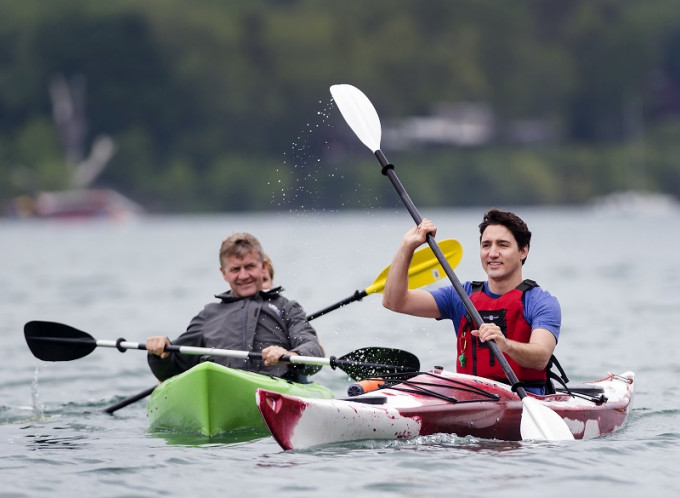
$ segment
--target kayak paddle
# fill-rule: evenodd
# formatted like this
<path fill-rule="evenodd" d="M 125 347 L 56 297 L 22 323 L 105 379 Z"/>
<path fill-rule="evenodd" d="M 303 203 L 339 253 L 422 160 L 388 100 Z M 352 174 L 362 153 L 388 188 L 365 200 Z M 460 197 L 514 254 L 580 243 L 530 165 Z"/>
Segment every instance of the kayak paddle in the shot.
<path fill-rule="evenodd" d="M 24 333 L 29 349 L 39 359 L 46 361 L 68 361 L 84 357 L 98 347 L 116 348 L 123 353 L 128 349 L 147 350 L 144 343 L 129 342 L 121 338 L 117 340 L 96 340 L 87 333 L 65 324 L 43 321 L 31 321 L 25 324 Z M 385 375 L 401 372 L 412 372 L 420 370 L 420 363 L 416 356 L 404 350 L 378 347 L 368 347 L 353 351 L 341 357 L 320 357 L 285 355 L 280 358 L 281 361 L 296 364 L 327 366 L 340 369 L 356 380 L 362 378 Z M 165 351 L 191 355 L 205 355 L 249 359 L 262 359 L 262 354 L 257 352 L 175 345 L 167 345 Z"/>
<path fill-rule="evenodd" d="M 344 119 L 355 134 L 374 154 L 382 167 L 382 173 L 388 177 L 417 225 L 422 222 L 422 218 L 394 171 L 394 165 L 390 164 L 380 148 L 382 130 L 379 117 L 373 105 L 365 94 L 355 87 L 347 84 L 340 84 L 329 87 L 331 94 Z M 565 440 L 574 440 L 573 436 L 565 421 L 554 411 L 528 396 L 497 344 L 493 341 L 488 341 L 489 346 L 502 368 L 513 388 L 523 402 L 523 409 L 520 427 L 522 439 Z M 484 322 L 474 306 L 432 235 L 428 233 L 427 240 L 428 244 L 436 256 L 475 323 L 479 326 Z"/>
<path fill-rule="evenodd" d="M 429 285 L 443 278 L 445 274 L 441 265 L 429 247 L 424 247 L 415 252 L 408 271 L 409 279 L 409 289 L 417 288 Z M 308 316 L 307 320 L 312 320 L 353 302 L 358 301 L 370 294 L 384 292 L 386 278 L 391 266 L 389 264 L 378 276 L 372 284 L 363 291 L 358 290 L 351 296 Z M 438 243 L 441 250 L 452 267 L 456 267 L 462 258 L 462 245 L 455 239 L 446 239 Z"/>

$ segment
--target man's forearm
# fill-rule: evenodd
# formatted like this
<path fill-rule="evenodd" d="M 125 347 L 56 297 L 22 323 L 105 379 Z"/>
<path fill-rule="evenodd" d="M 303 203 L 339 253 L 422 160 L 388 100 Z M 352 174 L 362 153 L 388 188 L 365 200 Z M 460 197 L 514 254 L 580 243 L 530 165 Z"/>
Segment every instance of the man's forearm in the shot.
<path fill-rule="evenodd" d="M 382 302 L 384 307 L 394 311 L 402 311 L 408 292 L 408 271 L 413 255 L 413 250 L 407 247 L 402 244 L 399 249 L 394 258 L 387 277 Z"/>

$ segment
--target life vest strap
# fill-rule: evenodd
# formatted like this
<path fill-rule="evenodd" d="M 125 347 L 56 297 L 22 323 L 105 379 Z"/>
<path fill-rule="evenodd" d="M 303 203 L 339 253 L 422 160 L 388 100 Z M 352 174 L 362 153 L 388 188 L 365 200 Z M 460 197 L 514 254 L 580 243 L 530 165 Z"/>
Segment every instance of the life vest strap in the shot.
<path fill-rule="evenodd" d="M 530 279 L 526 279 L 520 283 L 520 284 L 515 288 L 523 292 L 539 286 L 539 284 L 535 281 Z M 471 281 L 472 293 L 483 291 L 484 286 L 485 282 L 483 281 Z"/>

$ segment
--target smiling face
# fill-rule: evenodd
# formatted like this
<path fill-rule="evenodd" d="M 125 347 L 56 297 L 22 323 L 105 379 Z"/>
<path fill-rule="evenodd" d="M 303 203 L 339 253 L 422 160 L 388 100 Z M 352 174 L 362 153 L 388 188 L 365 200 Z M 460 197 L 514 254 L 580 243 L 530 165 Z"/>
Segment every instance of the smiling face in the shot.
<path fill-rule="evenodd" d="M 503 225 L 488 225 L 482 235 L 480 245 L 480 255 L 481 263 L 488 277 L 490 289 L 493 293 L 502 294 L 522 283 L 522 260 L 526 258 L 529 251 L 528 247 L 520 249 L 516 240 L 511 231 Z"/>
<path fill-rule="evenodd" d="M 263 278 L 266 271 L 263 264 L 258 255 L 251 251 L 246 253 L 243 257 L 236 255 L 226 256 L 220 269 L 224 279 L 229 284 L 233 294 L 237 297 L 250 297 L 263 289 Z"/>

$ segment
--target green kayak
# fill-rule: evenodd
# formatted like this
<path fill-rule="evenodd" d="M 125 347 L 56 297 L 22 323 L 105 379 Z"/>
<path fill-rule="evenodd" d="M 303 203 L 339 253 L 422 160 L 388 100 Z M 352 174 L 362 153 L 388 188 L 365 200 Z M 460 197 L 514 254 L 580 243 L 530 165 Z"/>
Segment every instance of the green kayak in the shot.
<path fill-rule="evenodd" d="M 230 368 L 211 362 L 204 362 L 183 373 L 164 381 L 152 393 L 147 406 L 147 414 L 150 431 L 166 431 L 188 433 L 197 433 L 210 436 L 232 431 L 253 431 L 253 437 L 262 436 L 269 434 L 255 402 L 255 391 L 259 388 L 291 395 L 310 398 L 333 398 L 334 394 L 330 389 L 315 383 L 301 384 L 270 376 Z"/>

